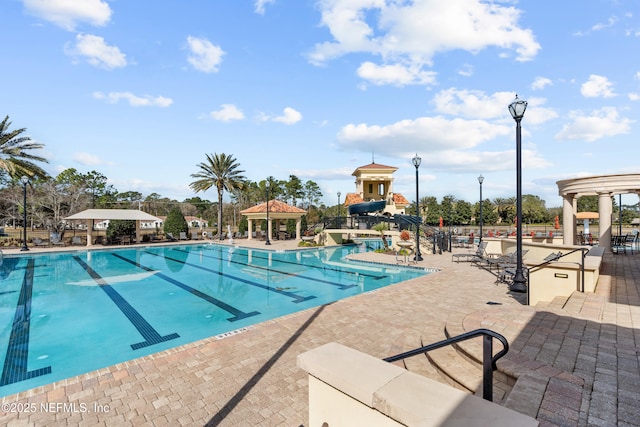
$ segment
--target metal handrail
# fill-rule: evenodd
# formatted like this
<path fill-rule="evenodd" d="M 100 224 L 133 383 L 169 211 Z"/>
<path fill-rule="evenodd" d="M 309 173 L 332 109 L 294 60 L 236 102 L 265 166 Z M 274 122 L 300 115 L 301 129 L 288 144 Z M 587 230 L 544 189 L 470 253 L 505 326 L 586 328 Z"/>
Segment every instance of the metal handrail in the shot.
<path fill-rule="evenodd" d="M 479 336 L 483 336 L 483 358 L 482 362 L 483 384 L 483 398 L 489 401 L 493 401 L 493 371 L 497 369 L 496 362 L 508 353 L 509 349 L 509 345 L 505 337 L 498 333 L 487 329 L 481 328 L 425 346 L 382 359 L 387 362 L 393 362 L 421 354 Z M 499 340 L 504 348 L 493 357 L 493 338 Z"/>

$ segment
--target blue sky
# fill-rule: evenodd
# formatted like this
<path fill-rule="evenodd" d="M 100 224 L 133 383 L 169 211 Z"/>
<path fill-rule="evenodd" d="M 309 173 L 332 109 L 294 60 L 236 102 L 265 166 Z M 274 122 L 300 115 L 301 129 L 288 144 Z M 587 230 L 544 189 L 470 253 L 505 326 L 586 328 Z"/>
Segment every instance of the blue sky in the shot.
<path fill-rule="evenodd" d="M 14 128 L 26 127 L 31 138 L 46 145 L 47 170 L 54 175 L 67 168 L 102 172 L 117 190 L 156 194 L 181 200 L 195 195 L 188 186 L 207 152 L 233 154 L 250 180 L 259 181 L 270 175 L 283 180 L 292 174 L 319 183 L 326 204 L 336 204 L 338 190 L 344 195 L 355 190 L 353 170 L 372 161 L 396 167 L 394 189 L 415 201 L 415 170 L 410 160 L 417 152 L 422 158 L 419 196 L 454 196 L 474 203 L 479 197 L 478 175 L 484 175 L 483 197 L 515 197 L 515 123 L 506 109 L 516 93 L 529 104 L 522 123 L 523 193 L 539 195 L 549 207 L 562 206 L 555 181 L 597 174 L 638 172 L 640 157 L 638 148 L 640 92 L 640 3 L 636 0 L 494 0 L 190 0 L 186 2 L 102 0 L 3 0 L 0 6 L 3 65 L 2 116 L 9 115 Z M 626 195 L 622 203 L 638 203 L 637 195 Z M 214 191 L 197 195 L 215 201 Z"/>

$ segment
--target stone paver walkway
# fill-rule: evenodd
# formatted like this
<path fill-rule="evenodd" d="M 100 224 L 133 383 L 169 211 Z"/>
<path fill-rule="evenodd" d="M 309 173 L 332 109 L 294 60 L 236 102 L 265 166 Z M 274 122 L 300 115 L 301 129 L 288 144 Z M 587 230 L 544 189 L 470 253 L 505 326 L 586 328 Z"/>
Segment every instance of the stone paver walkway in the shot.
<path fill-rule="evenodd" d="M 442 268 L 439 272 L 372 292 L 263 323 L 223 339 L 211 338 L 4 398 L 0 419 L 2 425 L 125 425 L 305 426 L 307 422 L 308 408 L 307 377 L 296 365 L 296 355 L 328 342 L 335 341 L 380 358 L 395 354 L 396 343 L 407 337 L 425 337 L 425 332 L 438 340 L 443 338 L 446 322 L 450 317 L 462 318 L 479 313 L 514 313 L 517 317 L 505 319 L 523 330 L 536 308 L 522 307 L 522 294 L 511 295 L 505 285 L 495 283 L 495 275 L 466 263 L 452 263 L 450 253 L 439 255 L 425 254 L 421 266 Z M 583 319 L 567 310 L 562 323 L 584 325 L 581 334 L 570 326 L 563 330 L 542 320 L 534 325 L 536 339 L 520 346 L 517 336 L 513 342 L 514 354 L 530 351 L 530 343 L 535 341 L 547 363 L 572 357 L 583 364 L 570 375 L 584 374 L 585 392 L 580 396 L 581 407 L 566 418 L 560 413 L 542 420 L 547 425 L 586 425 L 605 425 L 614 419 L 621 425 L 634 425 L 631 418 L 639 402 L 638 371 L 640 324 L 637 276 L 640 256 L 606 256 L 604 263 L 604 281 L 610 283 L 597 291 L 603 300 L 601 318 Z M 558 339 L 570 342 L 574 355 L 566 354 Z M 367 254 L 364 258 L 379 260 L 383 255 Z M 273 249 L 286 248 L 275 241 Z M 548 393 L 559 392 L 552 384 Z"/>

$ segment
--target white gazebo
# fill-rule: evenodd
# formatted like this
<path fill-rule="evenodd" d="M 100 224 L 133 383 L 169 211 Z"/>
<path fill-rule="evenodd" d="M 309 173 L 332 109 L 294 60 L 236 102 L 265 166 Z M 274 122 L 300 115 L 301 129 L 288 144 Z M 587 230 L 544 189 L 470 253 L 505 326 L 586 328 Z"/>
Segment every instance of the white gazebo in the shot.
<path fill-rule="evenodd" d="M 557 181 L 559 194 L 563 199 L 563 243 L 567 245 L 575 244 L 577 205 L 577 199 L 582 196 L 598 195 L 599 239 L 599 245 L 609 250 L 611 246 L 612 202 L 612 196 L 619 194 L 627 194 L 631 193 L 640 194 L 640 174 L 636 173 L 624 174 L 600 175 Z"/>
<path fill-rule="evenodd" d="M 140 244 L 141 240 L 140 225 L 142 221 L 147 221 L 159 224 L 163 221 L 161 219 L 140 210 L 114 209 L 88 209 L 64 218 L 66 220 L 83 220 L 87 222 L 87 246 L 92 246 L 92 236 L 93 224 L 95 220 L 134 220 L 136 223 L 136 242 Z"/>

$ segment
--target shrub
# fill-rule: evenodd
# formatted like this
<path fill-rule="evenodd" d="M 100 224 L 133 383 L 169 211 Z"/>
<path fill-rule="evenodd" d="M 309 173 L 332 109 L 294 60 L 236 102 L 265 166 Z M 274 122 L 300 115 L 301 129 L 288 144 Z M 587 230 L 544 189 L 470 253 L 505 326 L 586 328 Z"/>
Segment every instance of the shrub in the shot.
<path fill-rule="evenodd" d="M 110 220 L 109 225 L 106 232 L 107 240 L 108 242 L 112 242 L 119 236 L 130 236 L 135 234 L 136 228 L 134 220 Z"/>
<path fill-rule="evenodd" d="M 173 208 L 168 214 L 165 221 L 164 226 L 164 233 L 172 233 L 175 237 L 179 236 L 180 232 L 188 233 L 188 225 L 180 209 L 178 208 Z"/>

